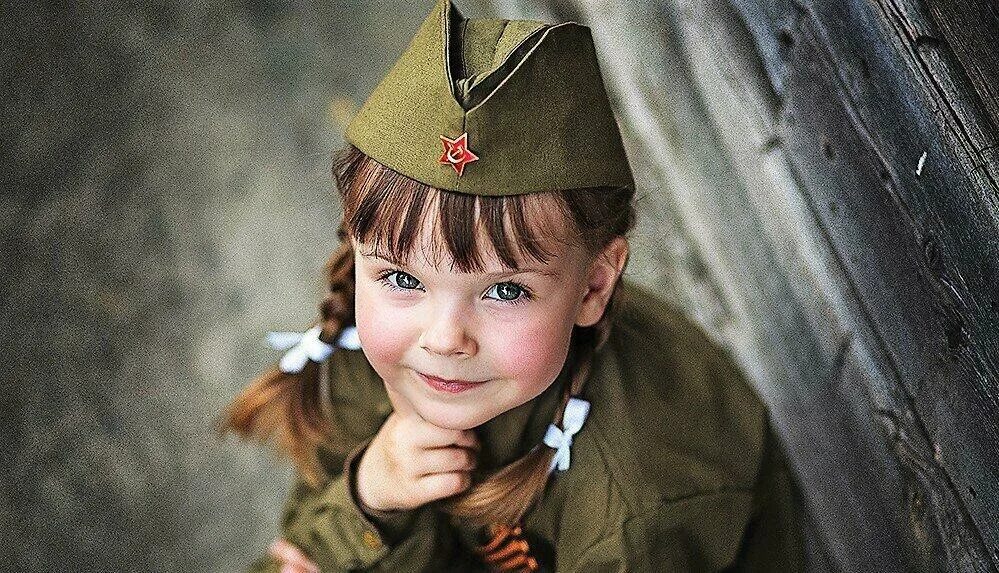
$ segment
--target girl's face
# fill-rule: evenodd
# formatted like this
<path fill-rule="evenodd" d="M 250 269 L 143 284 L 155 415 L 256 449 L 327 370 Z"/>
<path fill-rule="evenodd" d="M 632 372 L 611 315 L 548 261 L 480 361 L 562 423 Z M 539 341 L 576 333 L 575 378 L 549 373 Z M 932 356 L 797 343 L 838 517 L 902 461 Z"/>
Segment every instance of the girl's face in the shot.
<path fill-rule="evenodd" d="M 627 244 L 623 238 L 616 239 L 604 252 L 612 256 L 591 258 L 580 247 L 559 246 L 547 264 L 532 263 L 515 272 L 505 271 L 496 256 L 486 258 L 485 272 L 462 273 L 452 270 L 449 258 L 435 265 L 426 254 L 436 252 L 427 240 L 434 235 L 425 224 L 408 264 L 379 258 L 372 245 L 354 241 L 356 283 L 355 300 L 356 323 L 364 354 L 384 382 L 394 401 L 403 400 L 424 419 L 440 427 L 459 430 L 471 429 L 538 396 L 556 379 L 566 359 L 573 325 L 589 326 L 599 321 L 626 258 Z M 484 234 L 478 244 L 488 244 Z"/>

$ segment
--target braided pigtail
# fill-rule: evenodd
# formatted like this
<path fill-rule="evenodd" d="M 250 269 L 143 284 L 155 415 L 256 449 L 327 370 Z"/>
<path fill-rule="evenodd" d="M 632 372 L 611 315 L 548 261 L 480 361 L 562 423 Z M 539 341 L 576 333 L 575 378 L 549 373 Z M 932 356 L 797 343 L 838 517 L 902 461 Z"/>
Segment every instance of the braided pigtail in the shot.
<path fill-rule="evenodd" d="M 326 265 L 327 287 L 327 293 L 320 306 L 320 312 L 323 328 L 323 333 L 332 339 L 336 338 L 345 327 L 354 323 L 354 295 L 355 285 L 354 262 L 354 254 L 352 246 L 342 226 L 338 233 L 341 242 L 339 247 L 331 256 Z"/>
<path fill-rule="evenodd" d="M 476 485 L 445 508 L 451 514 L 479 525 L 513 525 L 519 522 L 541 496 L 548 481 L 552 461 L 556 450 L 541 443 L 527 454 L 497 471 L 489 477 Z M 580 395 L 592 369 L 593 358 L 606 341 L 610 333 L 615 310 L 619 303 L 621 281 L 619 277 L 603 316 L 594 326 L 575 329 L 568 359 L 571 372 L 570 382 L 563 389 L 563 395 L 555 415 L 555 424 L 560 426 L 566 407 L 571 397 Z"/>
<path fill-rule="evenodd" d="M 303 477 L 313 486 L 317 486 L 327 478 L 319 459 L 319 448 L 336 430 L 323 408 L 323 382 L 320 365 L 310 359 L 299 372 L 285 372 L 276 367 L 269 370 L 252 382 L 226 409 L 218 425 L 220 433 L 231 431 L 244 438 L 262 441 L 274 440 L 277 450 L 291 459 Z M 320 306 L 320 340 L 328 344 L 337 338 L 344 327 L 353 323 L 354 272 L 352 247 L 341 228 L 341 245 L 331 256 L 326 266 L 328 285 L 328 291 Z"/>

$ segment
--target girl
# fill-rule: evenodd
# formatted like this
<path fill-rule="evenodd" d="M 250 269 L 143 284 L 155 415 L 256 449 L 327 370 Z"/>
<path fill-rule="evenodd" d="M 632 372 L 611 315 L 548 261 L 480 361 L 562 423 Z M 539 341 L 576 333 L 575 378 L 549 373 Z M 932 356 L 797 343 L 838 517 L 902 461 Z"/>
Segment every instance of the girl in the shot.
<path fill-rule="evenodd" d="M 628 256 L 627 235 L 634 223 L 632 178 L 605 92 L 588 29 L 575 24 L 463 19 L 448 0 L 440 0 L 409 47 L 347 128 L 348 147 L 337 157 L 333 171 L 344 209 L 340 247 L 327 264 L 329 290 L 314 328 L 279 345 L 291 347 L 276 369 L 262 376 L 232 403 L 223 424 L 244 436 L 275 439 L 301 474 L 286 505 L 279 538 L 253 571 L 654 571 L 742 569 L 798 570 L 800 554 L 789 476 L 761 403 L 726 354 L 666 303 L 621 279 Z"/>

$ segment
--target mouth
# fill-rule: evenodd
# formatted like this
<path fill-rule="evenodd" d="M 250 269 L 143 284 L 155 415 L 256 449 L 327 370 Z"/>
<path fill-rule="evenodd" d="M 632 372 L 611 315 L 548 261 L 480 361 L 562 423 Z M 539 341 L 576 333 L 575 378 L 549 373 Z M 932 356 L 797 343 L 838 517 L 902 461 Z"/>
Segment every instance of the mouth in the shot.
<path fill-rule="evenodd" d="M 469 390 L 486 382 L 485 380 L 480 382 L 461 380 L 453 380 L 436 377 L 417 372 L 418 375 L 427 385 L 436 390 L 451 393 L 457 393 Z"/>

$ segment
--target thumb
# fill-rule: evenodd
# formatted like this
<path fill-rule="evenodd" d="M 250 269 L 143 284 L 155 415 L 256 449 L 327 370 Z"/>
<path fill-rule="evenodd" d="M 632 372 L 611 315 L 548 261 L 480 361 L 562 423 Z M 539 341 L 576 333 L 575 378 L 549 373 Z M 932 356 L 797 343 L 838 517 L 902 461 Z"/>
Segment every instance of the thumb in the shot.
<path fill-rule="evenodd" d="M 422 420 L 422 416 L 416 411 L 409 399 L 395 390 L 390 385 L 385 384 L 386 391 L 390 402 L 395 412 L 402 417 L 415 417 Z"/>

